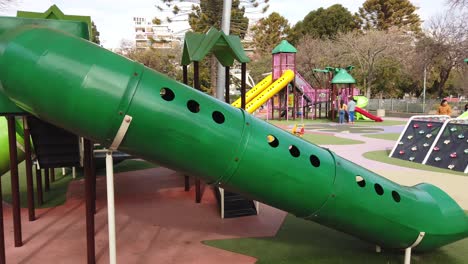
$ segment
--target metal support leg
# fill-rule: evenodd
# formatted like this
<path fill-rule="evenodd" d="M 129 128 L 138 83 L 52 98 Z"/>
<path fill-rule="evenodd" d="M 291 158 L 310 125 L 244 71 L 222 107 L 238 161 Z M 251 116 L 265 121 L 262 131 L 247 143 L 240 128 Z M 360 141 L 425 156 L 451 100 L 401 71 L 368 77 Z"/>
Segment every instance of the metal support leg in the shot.
<path fill-rule="evenodd" d="M 195 182 L 196 194 L 196 203 L 200 203 L 201 201 L 201 184 L 200 179 L 197 178 Z"/>
<path fill-rule="evenodd" d="M 47 193 L 50 189 L 50 178 L 49 169 L 45 168 L 44 171 L 44 180 L 45 190 Z"/>
<path fill-rule="evenodd" d="M 8 134 L 9 145 L 10 161 L 11 186 L 12 200 L 13 219 L 14 235 L 14 243 L 15 247 L 21 247 L 23 243 L 22 242 L 21 222 L 20 203 L 19 186 L 18 165 L 17 154 L 16 131 L 16 125 L 14 116 L 7 116 Z"/>
<path fill-rule="evenodd" d="M 84 142 L 84 160 L 85 182 L 85 186 L 86 208 L 86 224 L 87 246 L 87 264 L 95 264 L 95 225 L 93 207 L 92 184 L 90 154 L 91 145 L 90 141 L 85 139 Z"/>
<path fill-rule="evenodd" d="M 55 169 L 54 168 L 50 168 L 50 180 L 51 182 L 55 182 Z"/>
<path fill-rule="evenodd" d="M 36 184 L 37 196 L 38 204 L 40 207 L 43 203 L 43 195 L 42 178 L 42 171 L 37 166 L 36 168 Z"/>
<path fill-rule="evenodd" d="M 27 121 L 27 117 L 23 117 L 24 139 L 25 161 L 26 180 L 27 188 L 27 197 L 28 211 L 29 221 L 34 221 L 35 219 L 34 191 L 32 169 L 33 166 L 31 156 L 30 132 Z"/>
<path fill-rule="evenodd" d="M 408 248 L 406 248 L 405 251 L 405 255 L 404 264 L 410 264 L 411 260 L 411 254 L 412 248 L 410 247 Z"/>
<path fill-rule="evenodd" d="M 115 219 L 115 214 L 114 191 L 114 183 L 113 162 L 112 153 L 110 150 L 106 155 L 106 172 L 107 194 L 108 218 L 109 247 L 109 264 L 116 264 L 116 242 Z"/>
<path fill-rule="evenodd" d="M 185 186 L 185 190 L 187 193 L 190 189 L 190 177 L 186 175 L 184 177 Z"/>
<path fill-rule="evenodd" d="M 1 198 L 0 203 L 0 264 L 4 264 L 6 263 L 5 252 L 5 245 L 4 232 L 3 213 L 3 201 Z M 2 190 L 1 179 L 0 182 L 0 197 L 3 197 Z"/>

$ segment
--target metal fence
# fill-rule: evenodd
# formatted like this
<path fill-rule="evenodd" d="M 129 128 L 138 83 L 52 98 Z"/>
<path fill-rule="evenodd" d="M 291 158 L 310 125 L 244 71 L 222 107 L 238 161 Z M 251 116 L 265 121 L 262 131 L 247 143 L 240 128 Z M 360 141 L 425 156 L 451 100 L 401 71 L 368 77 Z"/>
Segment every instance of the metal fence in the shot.
<path fill-rule="evenodd" d="M 422 99 L 369 99 L 368 106 L 365 108 L 368 110 L 386 109 L 384 110 L 392 112 L 413 113 L 430 113 L 436 111 L 439 105 L 441 100 L 427 99 L 424 106 Z M 458 113 L 463 112 L 466 103 L 467 105 L 468 101 L 464 101 L 456 102 L 449 102 L 450 105 L 455 114 Z"/>

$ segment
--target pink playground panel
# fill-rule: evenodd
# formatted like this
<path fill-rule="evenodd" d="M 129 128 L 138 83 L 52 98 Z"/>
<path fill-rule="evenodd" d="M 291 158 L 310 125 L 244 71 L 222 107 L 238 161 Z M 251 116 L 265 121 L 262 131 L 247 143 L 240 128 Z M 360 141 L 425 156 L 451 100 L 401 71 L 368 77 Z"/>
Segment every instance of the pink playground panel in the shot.
<path fill-rule="evenodd" d="M 288 69 L 294 71 L 296 70 L 295 61 L 295 53 L 276 53 L 278 54 L 273 54 L 273 80 L 280 78 L 284 71 Z"/>

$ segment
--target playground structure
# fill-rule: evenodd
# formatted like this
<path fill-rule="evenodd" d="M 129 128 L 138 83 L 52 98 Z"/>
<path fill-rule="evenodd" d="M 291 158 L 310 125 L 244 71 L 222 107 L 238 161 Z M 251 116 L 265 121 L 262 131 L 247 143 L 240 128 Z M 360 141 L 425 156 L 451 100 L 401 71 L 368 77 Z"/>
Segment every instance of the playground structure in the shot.
<path fill-rule="evenodd" d="M 426 116 L 414 116 L 410 118 L 389 156 L 390 157 L 416 162 L 429 165 L 436 167 L 468 173 L 468 137 L 468 123 L 468 119 L 458 118 L 453 119 L 448 116 L 432 115 Z"/>
<path fill-rule="evenodd" d="M 354 87 L 355 79 L 344 69 L 328 67 L 324 70 L 315 69 L 314 72 L 320 72 L 326 74 L 327 81 L 324 84 L 324 88 L 312 87 L 296 69 L 296 57 L 297 49 L 285 40 L 284 40 L 272 50 L 272 73 L 266 77 L 245 94 L 245 100 L 247 105 L 246 112 L 253 113 L 259 108 L 266 103 L 266 108 L 268 112 L 267 119 L 275 119 L 275 112 L 279 112 L 279 119 L 284 118 L 289 119 L 290 114 L 294 121 L 296 117 L 307 118 L 312 111 L 312 119 L 322 118 L 322 108 L 324 108 L 326 117 L 334 119 L 336 112 L 336 108 L 340 100 L 348 102 L 350 96 L 358 95 L 360 90 Z M 358 107 L 356 111 L 361 115 L 365 116 L 378 122 L 383 120 Z M 241 108 L 242 96 L 231 105 Z"/>
<path fill-rule="evenodd" d="M 468 236 L 468 218 L 454 200 L 441 190 L 431 184 L 421 184 L 411 187 L 401 186 L 340 157 L 328 150 L 302 140 L 274 126 L 163 75 L 66 32 L 60 27 L 51 29 L 46 22 L 38 26 L 29 26 L 33 21 L 21 21 L 0 32 L 0 80 L 3 88 L 0 101 L 9 105 L 0 105 L 2 113 L 12 116 L 20 111 L 99 143 L 113 150 L 119 149 L 133 155 L 194 176 L 216 186 L 221 186 L 304 218 L 348 233 L 385 248 L 405 249 L 409 256 L 412 248 L 430 250 L 458 240 Z M 112 195 L 112 173 L 108 171 L 108 195 Z M 109 218 L 113 213 L 113 196 L 109 196 Z M 62 105 L 51 104 L 51 99 L 66 102 Z M 247 106 L 243 99 L 240 106 Z M 2 22 L 13 18 L 1 18 Z M 153 131 L 159 131 L 156 137 Z M 114 228 L 110 221 L 109 228 Z"/>

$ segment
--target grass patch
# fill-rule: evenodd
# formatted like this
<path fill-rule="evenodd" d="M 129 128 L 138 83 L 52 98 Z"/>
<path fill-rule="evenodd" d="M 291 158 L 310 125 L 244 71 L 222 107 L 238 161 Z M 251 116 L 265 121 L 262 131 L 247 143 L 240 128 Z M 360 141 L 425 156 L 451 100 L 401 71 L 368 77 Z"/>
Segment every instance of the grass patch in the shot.
<path fill-rule="evenodd" d="M 350 264 L 373 263 L 403 263 L 404 255 L 404 251 L 388 251 L 384 249 L 380 254 L 375 253 L 375 246 L 348 235 L 320 225 L 313 222 L 307 221 L 288 215 L 285 220 L 276 237 L 264 238 L 249 238 L 203 241 L 206 245 L 254 257 L 258 259 L 257 264 L 268 264 L 272 263 L 293 264 L 332 264 L 343 263 Z M 428 253 L 421 253 L 413 252 L 412 263 L 418 263 L 433 264 L 437 263 L 452 264 L 460 264 L 465 263 L 468 258 L 468 239 L 465 239 Z"/>
<path fill-rule="evenodd" d="M 362 135 L 362 136 L 371 138 L 380 139 L 388 140 L 397 141 L 400 135 L 400 133 L 383 133 L 379 134 L 372 134 Z"/>
<path fill-rule="evenodd" d="M 331 135 L 324 134 L 306 133 L 302 138 L 305 140 L 318 145 L 343 145 L 362 144 L 366 142 L 361 141 L 344 138 L 338 137 Z"/>
<path fill-rule="evenodd" d="M 66 176 L 62 176 L 61 169 L 55 169 L 55 181 L 50 183 L 50 191 L 47 192 L 43 191 L 43 196 L 44 202 L 42 206 L 37 205 L 37 196 L 35 191 L 34 197 L 36 208 L 49 208 L 64 204 L 66 200 L 66 195 L 69 183 L 73 181 L 70 169 Z M 126 160 L 114 166 L 114 173 L 132 171 L 157 167 L 157 165 L 141 160 Z M 25 165 L 23 161 L 18 166 L 20 193 L 20 203 L 22 208 L 27 208 L 27 197 L 26 180 Z M 11 194 L 11 179 L 10 172 L 6 172 L 1 178 L 2 184 L 3 200 L 9 203 L 12 201 Z M 82 179 L 83 177 L 82 169 L 76 169 L 76 180 Z M 36 189 L 36 180 L 35 173 L 33 170 L 33 175 L 34 189 Z M 105 174 L 105 168 L 97 170 L 97 174 Z M 44 189 L 44 175 L 42 184 Z"/>
<path fill-rule="evenodd" d="M 43 191 L 43 196 L 44 202 L 42 206 L 38 205 L 36 190 L 34 194 L 35 206 L 37 208 L 47 208 L 57 206 L 63 204 L 66 200 L 66 193 L 68 188 L 68 184 L 73 180 L 70 169 L 68 170 L 68 174 L 62 177 L 61 169 L 55 169 L 55 181 L 50 183 L 50 190 L 47 192 Z M 18 169 L 20 193 L 20 203 L 22 208 L 27 208 L 27 192 L 25 166 L 25 162 L 23 162 L 18 165 Z M 6 172 L 1 178 L 2 184 L 3 200 L 11 204 L 12 199 L 11 194 L 11 179 L 10 172 Z M 81 170 L 76 170 L 76 179 L 80 179 L 83 178 L 83 174 Z M 35 191 L 37 186 L 36 181 L 35 170 L 33 170 L 33 181 Z M 42 185 L 44 189 L 44 172 L 42 175 L 43 182 Z"/>
<path fill-rule="evenodd" d="M 461 172 L 454 171 L 446 169 L 443 169 L 431 166 L 413 162 L 403 160 L 395 158 L 388 157 L 389 153 L 385 150 L 378 151 L 373 151 L 362 154 L 365 158 L 389 164 L 410 168 L 422 170 L 443 173 L 448 173 L 463 176 L 468 176 Z"/>

